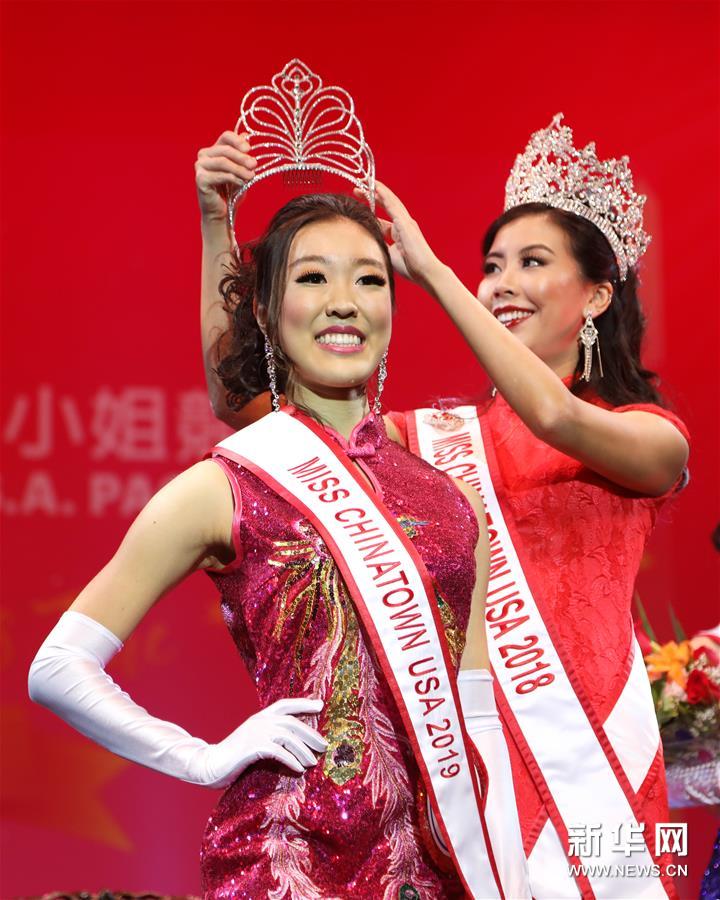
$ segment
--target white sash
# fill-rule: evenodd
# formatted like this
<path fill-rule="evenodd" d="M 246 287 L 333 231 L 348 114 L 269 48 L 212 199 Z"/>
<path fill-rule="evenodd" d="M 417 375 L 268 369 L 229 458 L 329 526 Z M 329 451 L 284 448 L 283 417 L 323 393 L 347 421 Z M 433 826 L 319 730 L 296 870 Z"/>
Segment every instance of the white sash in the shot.
<path fill-rule="evenodd" d="M 552 620 L 542 615 L 542 598 L 533 598 L 514 543 L 514 523 L 503 514 L 488 460 L 493 448 L 484 439 L 475 406 L 464 406 L 440 414 L 433 409 L 417 410 L 407 417 L 410 448 L 439 469 L 477 488 L 486 507 L 491 553 L 486 622 L 490 659 L 502 694 L 501 705 L 507 723 L 549 811 L 554 833 L 545 828 L 529 858 L 532 891 L 547 881 L 550 865 L 554 860 L 554 879 L 562 872 L 570 887 L 569 893 L 542 893 L 538 888 L 536 896 L 584 896 L 626 898 L 675 896 L 671 882 L 662 877 L 637 825 L 635 795 L 639 771 L 647 771 L 658 749 L 659 735 L 650 728 L 647 758 L 637 767 L 632 786 L 609 737 L 583 693 L 567 659 L 561 659 L 560 643 L 554 642 Z M 632 717 L 642 707 L 652 715 L 647 677 L 642 666 L 634 665 L 613 716 L 615 732 L 638 734 L 638 721 Z M 593 839 L 592 857 L 569 855 L 569 829 L 588 828 L 600 826 L 599 849 Z M 573 886 L 566 863 L 587 865 L 586 871 L 575 877 L 577 888 Z M 633 835 L 632 855 L 616 851 L 624 836 Z"/>
<path fill-rule="evenodd" d="M 322 536 L 344 578 L 399 708 L 442 835 L 466 890 L 475 898 L 502 898 L 497 872 L 489 845 L 470 742 L 464 727 L 454 674 L 430 578 L 420 557 L 390 512 L 364 482 L 347 456 L 312 419 L 275 412 L 221 442 L 215 450 L 248 468 L 308 519 Z"/>

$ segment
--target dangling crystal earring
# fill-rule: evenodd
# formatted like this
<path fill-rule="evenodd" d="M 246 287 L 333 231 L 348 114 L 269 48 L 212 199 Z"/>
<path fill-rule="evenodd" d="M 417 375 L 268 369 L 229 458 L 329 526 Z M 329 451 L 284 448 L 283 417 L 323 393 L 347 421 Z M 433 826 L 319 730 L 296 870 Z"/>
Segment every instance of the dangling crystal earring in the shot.
<path fill-rule="evenodd" d="M 277 386 L 276 366 L 274 352 L 273 348 L 266 334 L 265 337 L 265 354 L 269 383 L 272 399 L 272 410 L 277 413 L 280 409 L 280 401 Z"/>
<path fill-rule="evenodd" d="M 589 383 L 592 367 L 592 347 L 597 344 L 597 350 L 600 373 L 600 378 L 604 375 L 603 370 L 599 338 L 599 333 L 595 325 L 591 314 L 588 313 L 583 326 L 580 331 L 579 339 L 584 348 L 584 367 L 581 379 Z"/>
<path fill-rule="evenodd" d="M 388 353 L 387 348 L 381 359 L 378 367 L 377 386 L 377 392 L 373 404 L 373 412 L 375 415 L 379 415 L 381 411 L 381 396 L 387 376 L 387 359 Z"/>

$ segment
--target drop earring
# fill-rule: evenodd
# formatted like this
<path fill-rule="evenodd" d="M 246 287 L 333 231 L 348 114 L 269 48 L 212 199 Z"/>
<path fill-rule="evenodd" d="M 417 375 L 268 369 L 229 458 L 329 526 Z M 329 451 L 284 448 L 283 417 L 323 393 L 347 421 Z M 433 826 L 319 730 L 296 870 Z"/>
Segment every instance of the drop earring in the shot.
<path fill-rule="evenodd" d="M 378 367 L 377 384 L 377 390 L 373 405 L 373 412 L 375 415 L 379 415 L 381 411 L 381 397 L 387 376 L 387 360 L 388 352 L 387 348 L 381 359 Z"/>
<path fill-rule="evenodd" d="M 274 350 L 266 334 L 265 337 L 265 355 L 269 384 L 272 400 L 272 410 L 277 413 L 280 409 L 280 401 L 277 386 L 277 376 Z"/>
<path fill-rule="evenodd" d="M 583 326 L 580 331 L 579 339 L 584 348 L 584 363 L 583 372 L 581 379 L 589 383 L 592 369 L 592 364 L 593 346 L 597 345 L 597 351 L 600 373 L 600 377 L 604 376 L 603 369 L 598 330 L 595 325 L 591 314 L 588 312 Z"/>

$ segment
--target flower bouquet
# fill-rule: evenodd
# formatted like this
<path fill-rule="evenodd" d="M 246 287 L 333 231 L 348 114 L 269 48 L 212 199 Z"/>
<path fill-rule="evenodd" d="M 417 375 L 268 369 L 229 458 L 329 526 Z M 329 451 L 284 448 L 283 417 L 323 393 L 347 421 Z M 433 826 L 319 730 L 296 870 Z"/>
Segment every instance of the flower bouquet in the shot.
<path fill-rule="evenodd" d="M 665 758 L 670 806 L 675 807 L 720 803 L 720 637 L 718 630 L 702 632 L 688 639 L 674 613 L 670 610 L 676 639 L 660 645 L 639 600 L 640 622 L 636 624 L 636 632 L 648 672 Z"/>

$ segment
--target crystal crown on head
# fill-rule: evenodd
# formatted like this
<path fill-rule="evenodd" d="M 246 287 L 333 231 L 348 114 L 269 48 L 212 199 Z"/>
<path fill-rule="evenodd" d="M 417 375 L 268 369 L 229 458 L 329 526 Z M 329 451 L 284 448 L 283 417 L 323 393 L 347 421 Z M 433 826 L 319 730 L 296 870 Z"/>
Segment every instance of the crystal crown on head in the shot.
<path fill-rule="evenodd" d="M 232 230 L 237 201 L 251 186 L 272 175 L 298 173 L 297 181 L 312 180 L 311 174 L 330 173 L 345 179 L 364 192 L 374 209 L 375 187 L 375 168 L 373 154 L 365 140 L 362 126 L 355 112 L 354 101 L 345 89 L 335 86 L 324 86 L 321 78 L 298 59 L 293 59 L 271 79 L 271 84 L 252 87 L 245 95 L 241 103 L 240 115 L 235 128 L 236 133 L 246 131 L 251 140 L 251 151 L 257 162 L 254 177 L 233 193 L 228 204 L 228 217 Z"/>
<path fill-rule="evenodd" d="M 635 192 L 628 156 L 602 161 L 597 156 L 595 144 L 590 142 L 583 150 L 574 147 L 572 129 L 561 124 L 564 114 L 557 113 L 548 128 L 539 130 L 532 135 L 523 154 L 518 155 L 506 185 L 505 210 L 527 203 L 541 203 L 579 215 L 593 223 L 607 239 L 615 255 L 621 280 L 625 280 L 629 269 L 634 267 L 652 239 L 643 229 L 643 209 L 646 197 Z"/>

